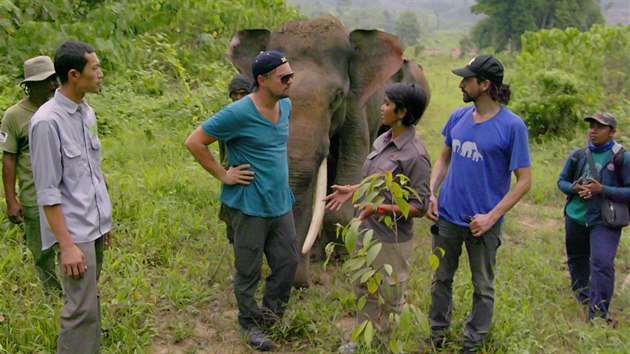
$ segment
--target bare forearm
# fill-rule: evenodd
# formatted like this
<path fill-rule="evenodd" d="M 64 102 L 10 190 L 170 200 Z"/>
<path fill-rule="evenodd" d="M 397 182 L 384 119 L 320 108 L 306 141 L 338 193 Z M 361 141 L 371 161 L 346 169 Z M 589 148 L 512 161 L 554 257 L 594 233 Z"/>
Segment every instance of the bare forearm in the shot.
<path fill-rule="evenodd" d="M 432 195 L 435 196 L 437 195 L 437 191 L 443 182 L 448 172 L 450 166 L 451 156 L 451 148 L 445 145 L 441 152 L 441 153 L 433 168 L 432 167 L 430 182 L 430 190 Z"/>
<path fill-rule="evenodd" d="M 519 169 L 520 172 L 517 175 L 517 181 L 509 191 L 493 209 L 489 213 L 495 221 L 505 214 L 519 202 L 524 195 L 528 193 L 531 187 L 531 172 L 529 168 Z"/>
<path fill-rule="evenodd" d="M 65 223 L 65 219 L 62 212 L 60 205 L 54 205 L 52 206 L 44 206 L 43 209 L 47 220 L 55 237 L 57 240 L 61 248 L 64 249 L 70 246 L 74 245 L 74 240 L 72 239 L 70 234 Z"/>
<path fill-rule="evenodd" d="M 186 144 L 186 146 L 193 156 L 198 163 L 207 171 L 214 177 L 221 181 L 225 179 L 226 172 L 225 168 L 221 166 L 210 152 L 207 146 L 202 145 L 198 144 L 191 144 L 193 145 Z"/>
<path fill-rule="evenodd" d="M 10 154 L 5 152 L 3 155 L 3 165 L 2 176 L 4 189 L 5 193 L 5 197 L 7 204 L 17 203 L 15 184 L 16 186 L 16 166 L 17 160 L 15 154 Z"/>
<path fill-rule="evenodd" d="M 395 204 L 381 204 L 383 212 L 384 215 L 388 215 L 393 216 L 394 214 L 397 216 L 401 216 L 402 212 L 399 206 Z M 409 205 L 409 212 L 408 216 L 409 218 L 414 217 L 420 217 L 424 216 L 425 212 L 420 211 L 419 209 L 412 205 Z"/>
<path fill-rule="evenodd" d="M 217 139 L 206 134 L 201 127 L 199 127 L 193 131 L 184 142 L 185 147 L 189 150 L 197 162 L 214 177 L 223 182 L 225 181 L 226 173 L 226 169 L 218 163 L 207 147 L 218 140 Z"/>

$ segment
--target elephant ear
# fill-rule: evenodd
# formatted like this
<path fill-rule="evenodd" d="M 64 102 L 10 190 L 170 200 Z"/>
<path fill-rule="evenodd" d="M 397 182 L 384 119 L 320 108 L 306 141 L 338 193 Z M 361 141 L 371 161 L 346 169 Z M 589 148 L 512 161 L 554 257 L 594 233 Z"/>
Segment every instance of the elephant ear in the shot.
<path fill-rule="evenodd" d="M 226 54 L 238 71 L 242 74 L 253 80 L 251 69 L 251 64 L 256 55 L 262 51 L 266 50 L 270 37 L 270 31 L 266 29 L 252 29 L 248 30 L 241 30 L 233 37 L 226 52 Z"/>
<path fill-rule="evenodd" d="M 376 90 L 384 85 L 389 79 L 393 75 L 400 69 L 403 62 L 402 55 L 402 47 L 398 38 L 390 34 L 376 30 L 355 30 L 350 33 L 350 41 L 354 47 L 354 51 L 351 59 L 350 70 L 351 89 L 358 101 L 360 105 L 364 104 L 368 97 L 372 95 Z"/>
<path fill-rule="evenodd" d="M 413 60 L 409 59 L 405 59 L 400 71 L 396 74 L 400 75 L 398 82 L 406 82 L 419 84 L 424 90 L 427 97 L 427 105 L 429 101 L 431 94 L 431 90 L 428 82 L 424 73 L 423 66 Z"/>

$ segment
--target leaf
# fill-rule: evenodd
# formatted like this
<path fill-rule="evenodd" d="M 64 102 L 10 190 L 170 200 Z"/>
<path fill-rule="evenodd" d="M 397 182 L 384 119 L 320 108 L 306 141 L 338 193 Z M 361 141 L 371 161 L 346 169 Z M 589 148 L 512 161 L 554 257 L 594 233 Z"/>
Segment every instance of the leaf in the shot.
<path fill-rule="evenodd" d="M 359 188 L 355 192 L 353 196 L 352 201 L 355 202 L 360 199 L 362 198 L 362 197 L 366 192 L 369 186 L 369 183 L 362 183 Z"/>
<path fill-rule="evenodd" d="M 350 260 L 345 261 L 342 267 L 343 271 L 350 272 L 355 271 L 360 268 L 365 264 L 365 259 L 362 257 L 357 257 L 353 258 L 348 259 Z"/>
<path fill-rule="evenodd" d="M 361 276 L 360 281 L 362 283 L 366 283 L 376 272 L 377 271 L 373 269 L 369 269 Z M 375 293 L 371 291 L 370 291 L 370 293 Z"/>
<path fill-rule="evenodd" d="M 370 278 L 366 284 L 368 291 L 371 294 L 376 294 L 379 288 L 379 284 L 372 278 Z"/>
<path fill-rule="evenodd" d="M 363 249 L 366 250 L 371 246 L 370 244 L 372 240 L 373 234 L 373 230 L 369 229 L 365 232 L 362 243 L 363 243 Z"/>
<path fill-rule="evenodd" d="M 393 267 L 389 264 L 384 264 L 383 267 L 385 271 L 387 274 L 387 275 L 391 276 L 391 275 L 393 271 Z"/>
<path fill-rule="evenodd" d="M 350 283 L 355 283 L 360 277 L 368 271 L 371 270 L 368 268 L 358 269 L 352 276 L 350 280 L 352 282 Z"/>
<path fill-rule="evenodd" d="M 362 335 L 363 332 L 369 322 L 369 320 L 365 320 L 355 328 L 352 334 L 352 341 L 355 342 L 359 342 L 359 336 Z"/>
<path fill-rule="evenodd" d="M 379 242 L 370 247 L 370 248 L 367 253 L 366 257 L 366 261 L 367 265 L 371 265 L 380 252 L 382 248 L 383 244 Z"/>
<path fill-rule="evenodd" d="M 439 267 L 440 261 L 438 257 L 434 254 L 431 254 L 429 257 L 429 263 L 431 267 L 432 270 L 434 271 Z"/>
<path fill-rule="evenodd" d="M 323 266 L 324 268 L 324 272 L 326 271 L 327 267 L 327 265 L 329 262 L 333 252 L 336 245 L 336 243 L 332 242 L 331 242 L 327 244 L 325 250 L 327 256 Z"/>
<path fill-rule="evenodd" d="M 391 172 L 387 172 L 384 174 L 385 182 L 386 186 L 391 186 L 391 185 L 393 181 L 393 174 Z"/>
<path fill-rule="evenodd" d="M 388 343 L 390 351 L 393 353 L 395 353 L 399 352 L 398 349 L 398 342 L 395 337 L 396 336 L 391 336 Z"/>
<path fill-rule="evenodd" d="M 334 250 L 336 243 L 332 242 L 329 242 L 326 246 L 325 248 L 325 252 L 328 257 L 330 257 L 330 256 Z"/>
<path fill-rule="evenodd" d="M 364 208 L 367 204 L 372 203 L 373 203 L 374 199 L 379 195 L 379 192 L 377 191 L 371 191 L 370 193 L 365 196 L 362 200 L 360 204 L 360 208 Z"/>
<path fill-rule="evenodd" d="M 356 220 L 354 220 L 347 228 L 345 231 L 345 237 L 344 241 L 346 248 L 350 254 L 352 254 L 354 250 L 359 234 L 359 231 L 360 221 Z"/>
<path fill-rule="evenodd" d="M 359 298 L 357 304 L 357 310 L 360 311 L 363 309 L 367 301 L 367 297 L 364 295 Z"/>
<path fill-rule="evenodd" d="M 374 329 L 373 325 L 371 321 L 368 321 L 368 322 L 365 327 L 364 336 L 365 345 L 369 347 L 373 339 L 374 333 Z"/>

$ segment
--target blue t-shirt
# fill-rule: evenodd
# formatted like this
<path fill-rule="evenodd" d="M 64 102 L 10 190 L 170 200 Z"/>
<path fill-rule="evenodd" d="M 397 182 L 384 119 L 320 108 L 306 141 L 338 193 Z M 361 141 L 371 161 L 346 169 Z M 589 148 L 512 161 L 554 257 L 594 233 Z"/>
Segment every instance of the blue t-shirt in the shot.
<path fill-rule="evenodd" d="M 529 153 L 527 128 L 522 119 L 508 109 L 502 106 L 497 114 L 490 119 L 481 123 L 475 123 L 473 119 L 474 105 L 460 108 L 453 112 L 442 132 L 445 137 L 445 144 L 451 147 L 452 153 L 449 171 L 440 191 L 438 202 L 439 215 L 452 223 L 462 226 L 469 226 L 465 218 L 478 214 L 485 214 L 491 211 L 510 190 L 511 172 L 519 168 L 531 166 Z M 502 218 L 496 223 L 502 223 Z"/>
<path fill-rule="evenodd" d="M 247 215 L 265 217 L 276 217 L 290 212 L 295 199 L 289 186 L 287 147 L 289 132 L 289 120 L 291 112 L 291 101 L 287 98 L 278 101 L 280 108 L 280 116 L 277 123 L 273 124 L 260 114 L 249 96 L 230 104 L 202 124 L 202 129 L 209 135 L 223 141 L 226 147 L 226 158 L 231 167 L 249 163 L 254 173 L 254 179 L 250 185 L 239 184 L 222 186 L 220 199 L 225 205 L 239 210 Z"/>

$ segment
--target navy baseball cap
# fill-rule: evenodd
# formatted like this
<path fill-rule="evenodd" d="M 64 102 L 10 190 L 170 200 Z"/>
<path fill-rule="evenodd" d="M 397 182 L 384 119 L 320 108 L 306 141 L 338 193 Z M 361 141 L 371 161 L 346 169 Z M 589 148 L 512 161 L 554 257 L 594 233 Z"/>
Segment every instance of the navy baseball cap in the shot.
<path fill-rule="evenodd" d="M 452 70 L 453 73 L 464 78 L 471 77 L 480 77 L 495 82 L 502 83 L 504 74 L 504 68 L 498 59 L 491 55 L 479 55 L 471 60 L 464 68 Z"/>
<path fill-rule="evenodd" d="M 263 75 L 273 70 L 279 66 L 288 62 L 288 59 L 280 52 L 276 50 L 270 50 L 261 52 L 256 56 L 252 63 L 252 71 L 255 82 L 258 75 Z"/>

